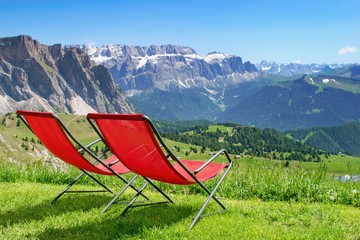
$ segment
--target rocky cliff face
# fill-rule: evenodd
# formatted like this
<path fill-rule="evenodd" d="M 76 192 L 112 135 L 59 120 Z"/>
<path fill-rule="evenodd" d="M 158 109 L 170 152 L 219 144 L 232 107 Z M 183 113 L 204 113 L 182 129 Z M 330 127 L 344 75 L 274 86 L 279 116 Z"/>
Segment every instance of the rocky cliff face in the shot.
<path fill-rule="evenodd" d="M 77 47 L 89 54 L 90 58 L 96 62 L 105 66 L 110 70 L 115 80 L 124 91 L 133 90 L 144 90 L 152 88 L 168 91 L 196 88 L 206 89 L 212 91 L 221 91 L 227 85 L 235 84 L 254 79 L 257 75 L 257 68 L 249 62 L 244 63 L 240 57 L 234 56 L 228 56 L 222 53 L 214 52 L 204 56 L 200 56 L 192 48 L 171 45 L 151 46 L 145 47 L 122 45 L 108 45 L 100 47 L 91 47 L 82 45 Z"/>
<path fill-rule="evenodd" d="M 130 113 L 135 110 L 127 100 L 124 94 L 114 82 L 110 73 L 103 65 L 95 65 L 85 53 L 77 48 L 63 48 L 58 44 L 51 46 L 47 46 L 42 44 L 28 36 L 18 36 L 16 37 L 0 38 L 0 112 L 10 112 L 18 109 L 41 110 L 84 114 L 90 111 L 107 112 Z"/>

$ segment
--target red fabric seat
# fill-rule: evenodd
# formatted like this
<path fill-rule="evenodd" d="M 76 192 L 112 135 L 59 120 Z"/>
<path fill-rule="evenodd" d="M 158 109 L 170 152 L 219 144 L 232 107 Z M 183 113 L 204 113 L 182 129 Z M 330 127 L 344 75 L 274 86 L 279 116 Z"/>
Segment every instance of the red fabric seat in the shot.
<path fill-rule="evenodd" d="M 20 110 L 16 114 L 23 116 L 26 120 L 32 131 L 51 152 L 60 159 L 80 169 L 98 174 L 107 175 L 114 175 L 109 169 L 100 164 L 95 165 L 90 162 L 82 155 L 78 151 L 67 135 L 62 127 L 57 120 L 53 117 L 53 113 L 47 112 L 36 112 Z M 118 173 L 122 174 L 130 172 L 120 161 L 111 167 Z M 104 163 L 110 163 L 117 159 L 116 156 L 112 156 Z"/>
<path fill-rule="evenodd" d="M 120 160 L 125 166 L 135 173 L 163 182 L 184 185 L 193 184 L 197 182 L 177 163 L 172 165 L 165 155 L 153 133 L 152 128 L 142 114 L 109 114 L 89 113 L 87 117 L 95 121 L 106 143 L 111 150 Z M 227 164 L 219 163 L 211 163 L 202 171 L 197 175 L 198 181 L 205 181 L 211 179 L 227 166 Z M 205 163 L 201 161 L 186 160 L 181 161 L 191 172 Z"/>

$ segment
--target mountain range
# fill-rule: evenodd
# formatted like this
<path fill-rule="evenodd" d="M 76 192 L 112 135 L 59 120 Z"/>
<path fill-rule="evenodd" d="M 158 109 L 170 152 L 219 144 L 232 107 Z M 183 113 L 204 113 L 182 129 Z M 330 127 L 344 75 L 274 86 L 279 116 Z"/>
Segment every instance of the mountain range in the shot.
<path fill-rule="evenodd" d="M 100 47 L 93 47 L 82 45 L 77 47 L 81 49 L 90 56 L 92 60 L 107 67 L 112 74 L 115 80 L 124 91 L 129 91 L 133 93 L 151 88 L 154 88 L 166 91 L 170 91 L 193 88 L 200 88 L 204 89 L 211 94 L 229 84 L 235 84 L 254 79 L 257 75 L 257 69 L 255 65 L 249 62 L 244 63 L 240 57 L 232 55 L 228 56 L 222 53 L 216 52 L 209 53 L 205 56 L 200 56 L 192 48 L 170 45 L 163 45 L 159 46 L 153 45 L 146 47 L 123 45 L 107 45 Z"/>
<path fill-rule="evenodd" d="M 188 47 L 182 47 L 170 45 L 159 46 L 139 47 L 124 45 L 108 45 L 100 47 L 93 47 L 82 45 L 77 47 L 88 53 L 92 60 L 109 68 L 115 80 L 124 91 L 137 109 L 156 119 L 171 120 L 204 119 L 221 122 L 233 122 L 265 128 L 276 128 L 281 130 L 305 128 L 319 126 L 330 126 L 342 124 L 360 119 L 360 112 L 357 107 L 360 102 L 360 95 L 359 66 L 348 64 L 303 64 L 295 63 L 285 64 L 263 61 L 256 65 L 249 62 L 244 63 L 240 57 L 213 52 L 203 56 L 198 55 L 195 50 Z"/>
<path fill-rule="evenodd" d="M 171 45 L 132 46 L 128 45 L 107 45 L 99 47 L 84 45 L 61 46 L 59 43 L 48 47 L 27 36 L 0 38 L 0 112 L 9 112 L 21 108 L 49 110 L 58 112 L 85 113 L 90 111 L 109 112 L 142 112 L 154 119 L 171 121 L 204 119 L 216 122 L 232 122 L 264 128 L 274 128 L 282 130 L 306 128 L 310 127 L 339 125 L 360 119 L 358 107 L 360 101 L 360 65 L 318 64 L 282 64 L 264 61 L 256 65 L 237 56 L 214 52 L 201 57 L 193 48 Z"/>

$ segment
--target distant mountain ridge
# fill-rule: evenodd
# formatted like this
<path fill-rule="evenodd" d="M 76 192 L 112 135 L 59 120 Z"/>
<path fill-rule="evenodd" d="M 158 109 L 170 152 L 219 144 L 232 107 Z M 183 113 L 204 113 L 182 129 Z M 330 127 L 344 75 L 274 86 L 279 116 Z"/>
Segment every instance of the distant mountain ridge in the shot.
<path fill-rule="evenodd" d="M 15 37 L 0 38 L 0 113 L 12 112 L 18 109 L 42 110 L 60 112 L 65 112 L 83 114 L 91 111 L 108 112 L 134 112 L 134 109 L 127 99 L 125 95 L 115 84 L 108 70 L 101 65 L 95 65 L 86 54 L 77 48 L 69 48 L 63 49 L 59 43 L 52 46 L 47 46 L 42 44 L 28 36 L 22 35 Z"/>
<path fill-rule="evenodd" d="M 317 64 L 315 63 L 311 64 L 291 63 L 287 64 L 283 63 L 278 63 L 271 61 L 266 61 L 264 60 L 259 63 L 255 66 L 262 72 L 268 74 L 282 76 L 286 77 L 306 75 L 321 74 L 329 74 L 338 72 L 342 70 L 348 69 L 352 64 Z"/>
<path fill-rule="evenodd" d="M 233 106 L 228 108 L 221 114 L 217 120 L 221 122 L 234 122 L 246 125 L 252 125 L 262 128 L 274 128 L 283 130 L 307 128 L 321 126 L 332 126 L 344 124 L 352 121 L 356 121 L 360 119 L 360 80 L 331 76 L 304 76 L 296 80 L 267 85 L 254 92 Z"/>

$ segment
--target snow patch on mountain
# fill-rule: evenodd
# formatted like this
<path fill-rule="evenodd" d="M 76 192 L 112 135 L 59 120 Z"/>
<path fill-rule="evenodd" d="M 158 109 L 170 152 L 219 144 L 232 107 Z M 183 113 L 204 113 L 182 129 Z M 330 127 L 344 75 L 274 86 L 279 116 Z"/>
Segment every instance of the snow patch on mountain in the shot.
<path fill-rule="evenodd" d="M 215 52 L 211 52 L 213 53 L 210 53 L 203 57 L 203 58 L 206 62 L 210 62 L 214 60 L 224 60 L 227 56 L 223 53 Z"/>
<path fill-rule="evenodd" d="M 249 62 L 243 63 L 242 58 L 232 55 L 228 55 L 218 52 L 211 52 L 204 56 L 197 54 L 196 51 L 188 47 L 177 46 L 173 45 L 163 45 L 159 46 L 153 45 L 144 47 L 127 45 L 106 45 L 98 48 L 83 46 L 76 46 L 82 49 L 85 53 L 89 54 L 91 60 L 94 60 L 97 64 L 101 64 L 108 68 L 114 77 L 117 84 L 128 94 L 134 94 L 128 90 L 145 90 L 149 88 L 157 88 L 161 90 L 170 91 L 178 89 L 186 89 L 198 87 L 212 89 L 222 88 L 227 84 L 236 84 L 253 79 L 258 77 L 258 71 L 255 66 Z"/>
<path fill-rule="evenodd" d="M 341 84 L 334 79 L 331 79 L 325 78 L 321 80 L 323 81 L 322 82 L 326 84 L 331 83 L 338 84 L 339 85 Z"/>

